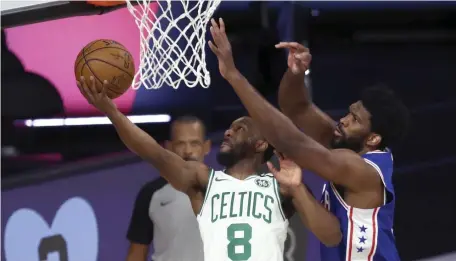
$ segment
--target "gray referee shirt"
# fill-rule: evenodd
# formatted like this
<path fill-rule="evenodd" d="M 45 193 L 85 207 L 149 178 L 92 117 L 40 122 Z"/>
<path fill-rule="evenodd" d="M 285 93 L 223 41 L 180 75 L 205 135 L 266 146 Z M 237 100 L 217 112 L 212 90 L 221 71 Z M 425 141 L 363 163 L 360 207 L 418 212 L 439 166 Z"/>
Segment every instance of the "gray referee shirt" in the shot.
<path fill-rule="evenodd" d="M 190 201 L 187 195 L 176 190 L 161 177 L 156 180 L 148 183 L 144 185 L 138 194 L 136 200 L 127 235 L 127 237 L 131 242 L 141 244 L 148 245 L 153 241 L 154 254 L 152 256 L 152 260 L 157 261 L 203 261 L 203 246 L 195 214 L 192 209 Z"/>

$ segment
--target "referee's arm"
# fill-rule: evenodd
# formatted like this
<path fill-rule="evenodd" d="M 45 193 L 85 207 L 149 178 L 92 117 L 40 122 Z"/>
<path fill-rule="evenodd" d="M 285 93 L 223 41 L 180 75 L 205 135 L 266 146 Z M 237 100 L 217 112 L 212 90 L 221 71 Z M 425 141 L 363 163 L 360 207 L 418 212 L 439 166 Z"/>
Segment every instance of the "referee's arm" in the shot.
<path fill-rule="evenodd" d="M 152 196 L 155 190 L 154 182 L 150 182 L 142 187 L 136 198 L 134 207 L 129 226 L 127 234 L 127 238 L 130 242 L 130 245 L 127 258 L 127 261 L 146 261 L 149 250 L 149 246 L 152 241 L 153 237 L 153 225 L 152 221 L 149 216 L 149 207 Z"/>

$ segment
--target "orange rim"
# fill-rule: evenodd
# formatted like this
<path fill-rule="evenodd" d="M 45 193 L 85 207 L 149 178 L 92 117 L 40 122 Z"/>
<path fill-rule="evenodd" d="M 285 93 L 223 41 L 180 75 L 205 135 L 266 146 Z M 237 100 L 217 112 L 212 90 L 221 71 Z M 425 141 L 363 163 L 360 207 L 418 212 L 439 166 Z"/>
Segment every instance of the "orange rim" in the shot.
<path fill-rule="evenodd" d="M 103 7 L 115 6 L 125 4 L 125 1 L 109 1 L 95 0 L 86 1 L 88 2 L 86 3 L 91 4 L 97 6 L 105 6 Z"/>

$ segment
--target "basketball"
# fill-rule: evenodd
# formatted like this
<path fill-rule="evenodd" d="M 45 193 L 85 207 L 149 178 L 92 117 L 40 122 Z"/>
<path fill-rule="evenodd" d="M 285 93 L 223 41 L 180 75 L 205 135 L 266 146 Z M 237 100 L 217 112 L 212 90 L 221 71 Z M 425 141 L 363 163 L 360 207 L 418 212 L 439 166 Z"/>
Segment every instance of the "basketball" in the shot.
<path fill-rule="evenodd" d="M 106 93 L 112 99 L 119 97 L 131 86 L 135 73 L 135 68 L 132 56 L 128 50 L 121 44 L 112 40 L 100 39 L 87 44 L 79 53 L 75 62 L 75 75 L 78 82 L 83 75 L 89 85 L 90 76 L 93 76 L 99 84 L 97 85 L 101 88 L 103 81 L 107 80 L 108 81 Z"/>

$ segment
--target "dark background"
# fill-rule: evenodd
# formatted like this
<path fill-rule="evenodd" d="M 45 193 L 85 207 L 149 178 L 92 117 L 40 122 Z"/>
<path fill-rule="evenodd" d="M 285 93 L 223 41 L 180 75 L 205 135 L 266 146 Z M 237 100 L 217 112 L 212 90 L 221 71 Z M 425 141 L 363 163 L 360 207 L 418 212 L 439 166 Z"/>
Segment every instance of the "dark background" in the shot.
<path fill-rule="evenodd" d="M 310 48 L 313 56 L 310 78 L 314 102 L 336 118 L 344 114 L 349 104 L 356 100 L 362 88 L 380 82 L 387 84 L 399 94 L 411 110 L 413 120 L 411 130 L 402 147 L 394 151 L 396 169 L 394 180 L 397 197 L 395 229 L 399 251 L 403 260 L 414 260 L 456 250 L 453 237 L 456 232 L 456 198 L 453 188 L 456 163 L 454 124 L 456 117 L 456 9 L 453 3 L 341 3 L 301 2 L 293 4 L 293 25 L 292 29 L 280 27 L 280 4 L 267 4 L 256 2 L 238 4 L 234 7 L 225 1 L 215 16 L 224 16 L 226 23 L 230 25 L 228 33 L 232 42 L 237 65 L 248 78 L 271 102 L 275 103 L 278 83 L 286 67 L 285 53 L 274 49 L 273 45 L 283 39 L 305 42 Z M 62 110 L 59 99 L 39 76 L 30 76 L 31 80 L 11 78 L 21 70 L 21 66 L 7 50 L 2 42 L 2 179 L 28 177 L 31 170 L 51 170 L 58 166 L 92 157 L 105 158 L 107 154 L 124 151 L 124 147 L 111 126 L 91 126 L 56 128 L 15 128 L 12 124 L 13 119 L 24 118 L 49 117 Z M 192 95 L 198 95 L 198 90 L 194 90 L 191 95 L 183 95 L 188 91 L 179 89 L 181 102 L 167 106 L 165 111 L 175 116 L 190 112 L 204 118 L 208 123 L 211 136 L 217 144 L 221 132 L 231 121 L 245 113 L 233 91 L 218 74 L 213 74 L 212 84 L 218 87 L 208 89 L 211 99 L 205 103 L 193 104 Z M 160 141 L 167 138 L 168 125 L 164 124 L 140 125 Z M 208 62 L 209 71 L 217 71 L 216 59 L 209 53 Z M 165 108 L 141 107 L 137 111 L 151 113 L 162 112 Z M 30 87 L 30 81 L 43 83 Z M 16 153 L 9 153 L 13 147 Z M 284 30 L 290 31 L 285 37 Z"/>

